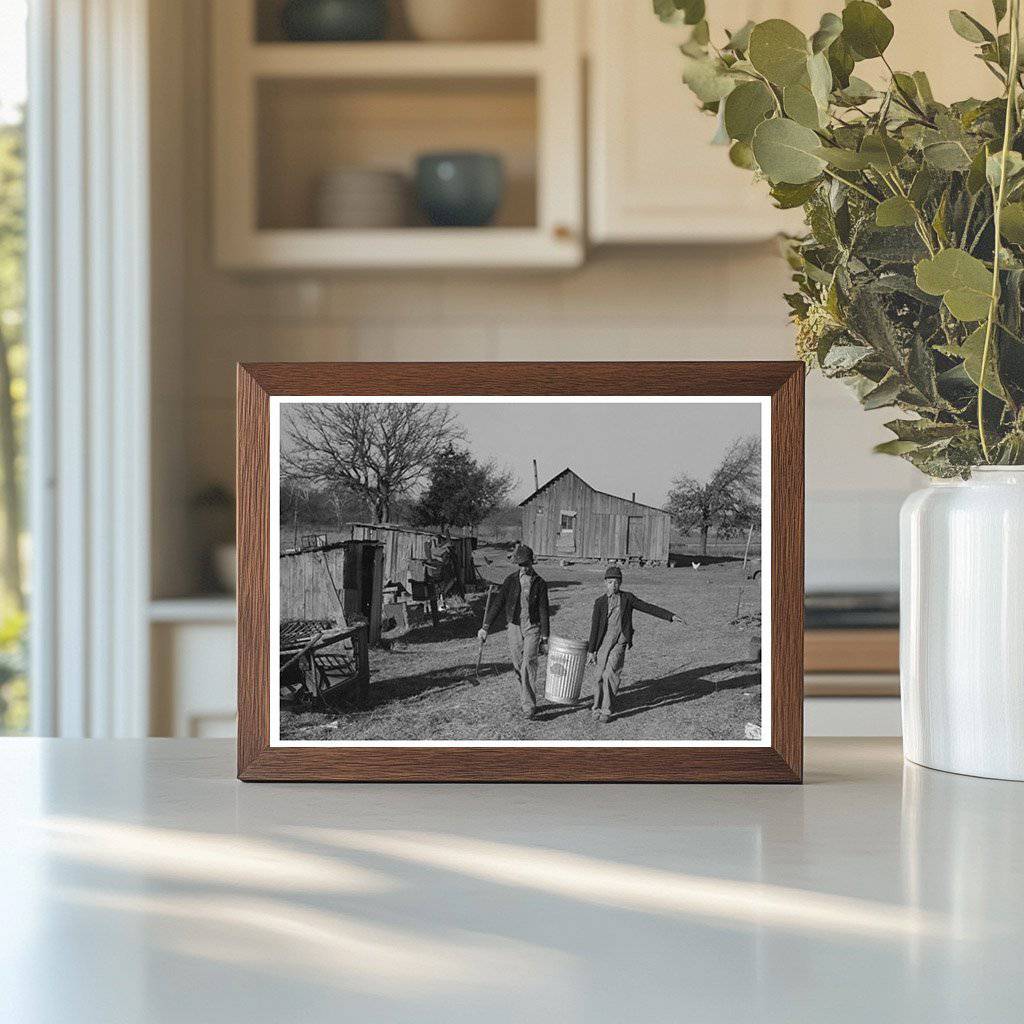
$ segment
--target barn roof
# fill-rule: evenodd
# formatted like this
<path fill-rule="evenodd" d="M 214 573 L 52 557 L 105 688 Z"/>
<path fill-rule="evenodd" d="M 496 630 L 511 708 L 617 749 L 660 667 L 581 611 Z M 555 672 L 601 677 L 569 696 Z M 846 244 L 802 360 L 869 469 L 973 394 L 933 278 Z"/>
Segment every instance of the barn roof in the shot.
<path fill-rule="evenodd" d="M 548 480 L 520 503 L 518 507 L 523 507 L 557 481 L 570 472 L 574 475 L 588 488 L 593 492 L 620 500 L 667 515 L 665 510 L 642 502 L 638 502 L 605 492 L 599 490 L 593 487 L 568 466 L 560 472 Z"/>

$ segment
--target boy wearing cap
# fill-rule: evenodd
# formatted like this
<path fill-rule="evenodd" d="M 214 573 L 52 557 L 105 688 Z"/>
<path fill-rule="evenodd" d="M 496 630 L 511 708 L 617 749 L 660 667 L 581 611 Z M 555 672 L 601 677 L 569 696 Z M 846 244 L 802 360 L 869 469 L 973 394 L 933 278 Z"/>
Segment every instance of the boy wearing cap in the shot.
<path fill-rule="evenodd" d="M 670 622 L 681 623 L 683 619 L 666 609 L 644 602 L 631 592 L 621 590 L 622 572 L 618 566 L 610 565 L 604 574 L 605 594 L 595 601 L 588 650 L 588 663 L 599 665 L 600 675 L 593 705 L 593 716 L 601 722 L 607 722 L 611 716 L 613 699 L 617 692 L 626 649 L 632 646 L 634 635 L 632 617 L 634 611 L 639 611 Z"/>
<path fill-rule="evenodd" d="M 499 589 L 478 634 L 481 644 L 485 641 L 489 630 L 501 612 L 505 614 L 508 641 L 514 670 L 519 678 L 521 707 L 531 720 L 536 714 L 536 695 L 537 661 L 541 646 L 548 639 L 550 614 L 547 583 L 533 570 L 533 549 L 521 544 L 514 554 L 518 569 L 505 578 Z"/>

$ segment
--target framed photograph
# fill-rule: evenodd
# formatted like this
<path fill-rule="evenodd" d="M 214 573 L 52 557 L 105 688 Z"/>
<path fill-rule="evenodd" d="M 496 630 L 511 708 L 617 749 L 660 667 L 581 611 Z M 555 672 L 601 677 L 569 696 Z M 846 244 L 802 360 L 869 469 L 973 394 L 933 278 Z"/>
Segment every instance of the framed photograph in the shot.
<path fill-rule="evenodd" d="M 245 364 L 238 367 L 238 775 L 246 780 L 800 782 L 802 772 L 804 367 L 798 362 L 602 362 L 598 363 L 401 363 Z"/>

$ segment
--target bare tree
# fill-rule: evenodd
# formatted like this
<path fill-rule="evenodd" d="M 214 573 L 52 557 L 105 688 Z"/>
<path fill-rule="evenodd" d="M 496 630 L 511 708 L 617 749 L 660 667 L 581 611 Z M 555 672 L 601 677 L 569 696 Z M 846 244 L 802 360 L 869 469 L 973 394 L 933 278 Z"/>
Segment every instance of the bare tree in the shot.
<path fill-rule="evenodd" d="M 326 490 L 342 489 L 364 497 L 371 506 L 376 523 L 389 521 L 395 499 L 408 494 L 425 480 L 436 458 L 452 443 L 464 437 L 452 409 L 445 404 L 344 402 L 325 404 L 314 403 L 286 406 L 288 420 L 284 425 L 291 442 L 282 456 L 282 467 L 289 478 Z"/>
<path fill-rule="evenodd" d="M 725 532 L 756 522 L 760 512 L 760 470 L 761 452 L 760 441 L 757 437 L 735 438 L 717 469 L 703 483 L 686 474 L 677 477 L 669 493 L 666 508 L 681 531 L 699 530 L 701 539 L 701 554 L 707 554 L 708 537 L 712 528 Z"/>

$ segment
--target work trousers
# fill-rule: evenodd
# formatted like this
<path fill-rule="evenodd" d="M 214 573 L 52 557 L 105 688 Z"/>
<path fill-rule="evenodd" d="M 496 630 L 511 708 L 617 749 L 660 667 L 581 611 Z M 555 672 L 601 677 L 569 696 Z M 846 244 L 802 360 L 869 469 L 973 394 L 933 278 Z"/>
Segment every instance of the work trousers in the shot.
<path fill-rule="evenodd" d="M 538 667 L 538 657 L 541 638 L 539 625 L 529 625 L 524 631 L 516 623 L 508 623 L 507 634 L 512 663 L 519 682 L 519 693 L 522 710 L 527 714 L 536 709 L 536 683 Z"/>
<path fill-rule="evenodd" d="M 611 713 L 613 700 L 617 694 L 621 680 L 621 672 L 624 662 L 626 647 L 625 642 L 622 638 L 608 646 L 602 645 L 602 649 L 598 652 L 598 667 L 600 674 L 593 704 L 595 710 Z"/>

